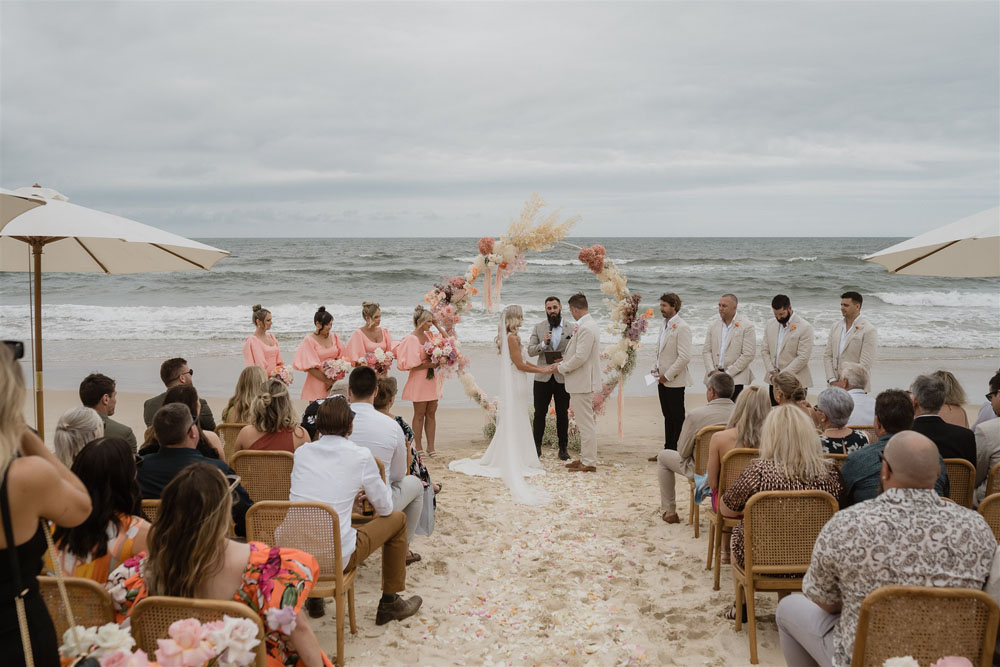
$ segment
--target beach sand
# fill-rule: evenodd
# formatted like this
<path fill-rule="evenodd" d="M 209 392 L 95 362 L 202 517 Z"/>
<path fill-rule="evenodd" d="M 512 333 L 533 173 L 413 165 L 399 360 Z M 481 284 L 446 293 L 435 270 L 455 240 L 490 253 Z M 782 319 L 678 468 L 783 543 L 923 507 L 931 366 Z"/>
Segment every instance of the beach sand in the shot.
<path fill-rule="evenodd" d="M 734 600 L 730 567 L 723 566 L 720 591 L 712 591 L 712 572 L 705 569 L 708 523 L 703 519 L 700 539 L 695 540 L 691 525 L 666 525 L 659 517 L 656 465 L 645 460 L 662 447 L 662 418 L 655 397 L 628 398 L 623 439 L 617 437 L 613 405 L 599 423 L 599 466 L 596 475 L 565 472 L 552 449 L 543 449 L 543 461 L 548 474 L 532 479 L 555 495 L 556 503 L 539 509 L 513 505 L 501 480 L 471 477 L 447 470 L 451 459 L 480 455 L 489 444 L 482 436 L 483 412 L 477 408 L 442 409 L 438 413 L 438 456 L 427 461 L 433 480 L 443 483 L 432 537 L 417 537 L 412 546 L 424 559 L 408 568 L 406 595 L 419 594 L 424 600 L 421 612 L 407 620 L 376 627 L 375 613 L 380 590 L 380 559 L 374 555 L 360 569 L 356 584 L 357 635 L 346 634 L 346 661 L 358 665 L 405 664 L 579 664 L 728 665 L 749 663 L 747 630 L 737 633 L 721 613 Z M 783 665 L 774 617 L 775 594 L 757 596 L 759 664 Z M 143 394 L 119 392 L 116 418 L 132 427 L 141 441 Z M 60 412 L 79 404 L 75 391 L 47 391 L 46 432 L 51 435 Z M 332 657 L 336 651 L 336 630 L 332 600 L 324 618 L 311 621 L 323 649 Z M 687 521 L 688 483 L 678 478 L 678 514 Z M 704 395 L 692 387 L 687 395 L 688 410 L 704 403 Z M 220 415 L 225 399 L 207 397 L 215 415 Z M 396 412 L 409 420 L 412 408 L 402 403 Z"/>

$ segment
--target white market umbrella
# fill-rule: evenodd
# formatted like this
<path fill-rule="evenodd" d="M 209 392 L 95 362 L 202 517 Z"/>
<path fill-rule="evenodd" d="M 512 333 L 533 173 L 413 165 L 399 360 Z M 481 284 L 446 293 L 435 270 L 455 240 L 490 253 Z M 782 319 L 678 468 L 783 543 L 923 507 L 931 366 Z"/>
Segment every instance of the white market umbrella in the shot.
<path fill-rule="evenodd" d="M 891 274 L 915 275 L 945 277 L 1000 277 L 1000 206 L 979 213 L 933 230 L 865 257 L 863 259 L 886 267 Z"/>
<path fill-rule="evenodd" d="M 36 186 L 12 191 L 0 188 L 0 272 L 34 272 L 34 309 L 36 428 L 43 435 L 42 331 L 41 322 L 41 276 L 42 272 L 123 274 L 188 270 L 208 270 L 228 252 L 128 219 L 69 203 L 67 199 L 53 190 Z"/>

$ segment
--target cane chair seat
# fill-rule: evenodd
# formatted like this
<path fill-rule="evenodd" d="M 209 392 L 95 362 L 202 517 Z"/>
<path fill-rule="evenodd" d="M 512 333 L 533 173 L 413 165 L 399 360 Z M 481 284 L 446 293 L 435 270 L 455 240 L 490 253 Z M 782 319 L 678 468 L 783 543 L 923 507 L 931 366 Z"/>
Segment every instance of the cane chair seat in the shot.
<path fill-rule="evenodd" d="M 141 506 L 142 512 L 150 523 L 151 524 L 155 522 L 159 515 L 161 500 L 157 499 L 143 499 L 141 502 Z"/>
<path fill-rule="evenodd" d="M 958 504 L 968 508 L 972 508 L 975 488 L 975 468 L 968 460 L 957 458 L 949 458 L 944 460 L 949 482 L 949 496 Z"/>
<path fill-rule="evenodd" d="M 726 429 L 725 425 L 710 425 L 700 429 L 696 435 L 693 454 L 694 474 L 702 476 L 706 475 L 708 466 L 710 443 L 712 437 L 716 432 Z M 689 479 L 689 514 L 688 523 L 694 525 L 694 538 L 698 538 L 700 534 L 700 504 L 695 504 L 695 479 Z"/>
<path fill-rule="evenodd" d="M 269 501 L 287 501 L 289 497 L 292 470 L 294 462 L 294 454 L 284 451 L 265 451 L 246 450 L 237 452 L 233 455 L 229 465 L 241 479 L 241 484 L 254 502 Z"/>
<path fill-rule="evenodd" d="M 242 428 L 248 425 L 247 423 L 240 423 L 235 422 L 231 423 L 221 423 L 216 426 L 215 432 L 219 437 L 222 442 L 224 454 L 227 462 L 230 461 L 235 451 L 235 445 L 238 435 Z"/>
<path fill-rule="evenodd" d="M 115 617 L 112 599 L 103 586 L 90 579 L 64 576 L 63 579 L 76 625 L 99 627 L 106 624 L 115 622 Z M 69 622 L 65 606 L 55 577 L 38 576 L 40 592 L 56 630 L 56 637 L 60 639 L 69 627 Z"/>
<path fill-rule="evenodd" d="M 706 508 L 706 512 L 709 518 L 709 536 L 708 555 L 706 563 L 706 569 L 712 568 L 714 554 L 714 577 L 713 590 L 720 590 L 721 557 L 722 543 L 724 536 L 731 535 L 733 528 L 739 523 L 739 519 L 722 517 L 721 512 Z M 721 461 L 718 492 L 717 496 L 720 502 L 726 490 L 734 484 L 746 466 L 759 456 L 759 450 L 752 448 L 734 448 L 725 454 Z"/>
<path fill-rule="evenodd" d="M 985 519 L 993 532 L 994 536 L 1000 545 L 1000 493 L 987 496 L 983 500 L 979 505 L 978 511 Z"/>

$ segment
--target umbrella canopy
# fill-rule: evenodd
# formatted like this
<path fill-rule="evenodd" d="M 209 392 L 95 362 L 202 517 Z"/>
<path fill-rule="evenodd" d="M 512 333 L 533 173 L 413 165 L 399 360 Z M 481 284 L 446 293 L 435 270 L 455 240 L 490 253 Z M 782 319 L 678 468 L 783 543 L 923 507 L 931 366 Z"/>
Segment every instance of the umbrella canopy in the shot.
<path fill-rule="evenodd" d="M 0 188 L 0 271 L 34 272 L 34 301 L 36 428 L 43 435 L 44 409 L 42 374 L 41 273 L 56 272 L 122 274 L 185 270 L 208 270 L 228 252 L 121 217 L 72 204 L 55 191 L 35 186 L 12 191 Z"/>
<path fill-rule="evenodd" d="M 868 256 L 863 260 L 883 265 L 893 274 L 947 277 L 1000 277 L 1000 207 L 990 209 L 933 230 Z"/>

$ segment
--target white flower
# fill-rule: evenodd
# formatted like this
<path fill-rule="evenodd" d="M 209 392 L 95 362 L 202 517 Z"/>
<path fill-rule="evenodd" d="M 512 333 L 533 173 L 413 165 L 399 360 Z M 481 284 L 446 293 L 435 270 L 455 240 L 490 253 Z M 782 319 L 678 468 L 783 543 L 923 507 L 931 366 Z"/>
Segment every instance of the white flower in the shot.
<path fill-rule="evenodd" d="M 210 633 L 209 639 L 217 652 L 219 665 L 226 667 L 252 664 L 255 659 L 254 649 L 261 642 L 257 637 L 258 630 L 257 626 L 253 621 L 243 618 L 234 618 L 226 615 L 221 628 Z"/>
<path fill-rule="evenodd" d="M 605 294 L 610 296 L 615 295 L 616 291 L 615 287 L 612 283 L 608 282 L 602 282 L 600 286 L 601 291 Z"/>
<path fill-rule="evenodd" d="M 482 255 L 478 255 L 473 262 L 473 266 L 477 268 L 481 271 L 485 269 L 487 258 Z"/>
<path fill-rule="evenodd" d="M 895 657 L 886 659 L 882 667 L 920 667 L 920 666 L 917 660 L 910 656 L 904 657 Z"/>
<path fill-rule="evenodd" d="M 517 249 L 514 245 L 503 246 L 502 252 L 502 256 L 504 261 L 511 262 L 515 260 L 517 256 Z"/>
<path fill-rule="evenodd" d="M 374 355 L 378 362 L 384 362 L 386 356 L 385 351 L 381 348 L 376 348 Z"/>
<path fill-rule="evenodd" d="M 112 622 L 104 625 L 97 629 L 94 643 L 96 644 L 97 649 L 92 656 L 100 658 L 115 652 L 117 650 L 122 649 L 130 652 L 135 645 L 135 641 L 128 629 L 121 629 L 117 624 Z"/>
<path fill-rule="evenodd" d="M 78 625 L 65 631 L 62 638 L 63 644 L 58 648 L 63 657 L 75 657 L 88 655 L 92 646 L 96 643 L 97 631 L 96 627 L 86 628 Z"/>

